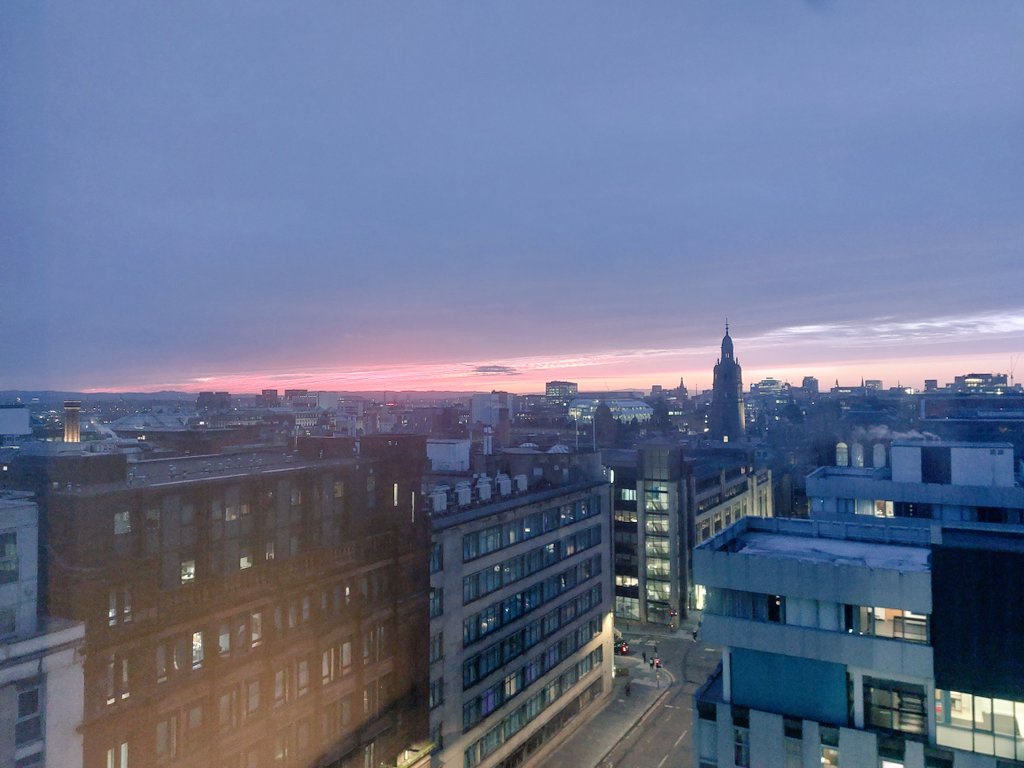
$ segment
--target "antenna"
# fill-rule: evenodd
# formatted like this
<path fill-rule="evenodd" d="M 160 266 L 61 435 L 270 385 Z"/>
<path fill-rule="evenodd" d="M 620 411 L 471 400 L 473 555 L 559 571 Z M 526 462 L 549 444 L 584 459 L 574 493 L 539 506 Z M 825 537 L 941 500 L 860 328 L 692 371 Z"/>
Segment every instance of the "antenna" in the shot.
<path fill-rule="evenodd" d="M 1019 353 L 1011 358 L 1010 371 L 1010 385 L 1012 389 L 1014 382 L 1014 372 L 1018 361 L 1020 357 L 1020 353 Z"/>

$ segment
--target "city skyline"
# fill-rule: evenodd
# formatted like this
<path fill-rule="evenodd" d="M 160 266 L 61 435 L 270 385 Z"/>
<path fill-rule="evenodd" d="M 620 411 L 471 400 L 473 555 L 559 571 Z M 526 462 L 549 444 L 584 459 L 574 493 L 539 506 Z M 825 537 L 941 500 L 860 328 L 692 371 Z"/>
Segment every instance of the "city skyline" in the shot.
<path fill-rule="evenodd" d="M 15 4 L 0 9 L 0 96 L 7 109 L 0 141 L 0 224 L 9 279 L 0 283 L 0 389 L 254 391 L 268 385 L 333 389 L 443 389 L 535 391 L 544 380 L 566 377 L 590 389 L 676 385 L 706 390 L 726 317 L 732 324 L 746 384 L 766 376 L 848 383 L 871 377 L 912 386 L 977 370 L 1008 373 L 1024 344 L 1024 306 L 1020 299 L 1024 141 L 1024 47 L 1024 7 L 1017 3 L 805 4 L 744 7 L 663 3 L 637 13 L 613 5 L 524 3 L 508 8 L 429 4 L 409 9 L 315 6 L 300 14 L 278 5 L 141 7 Z"/>

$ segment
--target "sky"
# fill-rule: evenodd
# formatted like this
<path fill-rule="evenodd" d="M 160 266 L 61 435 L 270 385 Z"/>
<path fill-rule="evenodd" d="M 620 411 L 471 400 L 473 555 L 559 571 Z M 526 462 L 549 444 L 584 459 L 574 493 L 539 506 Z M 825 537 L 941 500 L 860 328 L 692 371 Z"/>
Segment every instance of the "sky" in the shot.
<path fill-rule="evenodd" d="M 1024 2 L 560 2 L 261 2 L 91 3 L 11 0 L 0 5 L 0 389 L 255 391 L 264 387 L 369 390 L 429 389 L 538 391 L 549 378 L 577 381 L 586 389 L 687 385 L 707 389 L 727 317 L 746 384 L 767 376 L 853 383 L 864 377 L 912 386 L 972 371 L 1010 372 L 1024 343 Z"/>

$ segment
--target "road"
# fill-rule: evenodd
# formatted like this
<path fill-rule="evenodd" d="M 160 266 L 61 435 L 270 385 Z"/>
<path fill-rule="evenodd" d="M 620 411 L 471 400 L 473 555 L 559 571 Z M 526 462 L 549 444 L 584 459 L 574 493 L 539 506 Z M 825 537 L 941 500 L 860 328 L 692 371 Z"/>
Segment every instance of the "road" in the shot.
<path fill-rule="evenodd" d="M 692 710 L 692 695 L 713 671 L 721 657 L 721 649 L 710 646 L 683 633 L 670 637 L 639 633 L 624 633 L 632 654 L 639 656 L 646 652 L 648 660 L 656 653 L 660 656 L 663 667 L 671 671 L 676 680 L 668 694 L 655 705 L 639 726 L 618 743 L 601 764 L 601 768 L 689 768 L 693 767 Z"/>

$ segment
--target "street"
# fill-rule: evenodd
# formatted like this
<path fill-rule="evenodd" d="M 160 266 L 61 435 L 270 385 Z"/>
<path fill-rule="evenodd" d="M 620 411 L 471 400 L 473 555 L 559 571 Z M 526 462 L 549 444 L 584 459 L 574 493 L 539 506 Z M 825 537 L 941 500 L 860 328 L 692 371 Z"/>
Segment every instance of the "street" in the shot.
<path fill-rule="evenodd" d="M 657 653 L 661 660 L 663 668 L 669 671 L 675 679 L 668 694 L 657 702 L 637 726 L 628 733 L 612 750 L 601 764 L 601 768 L 689 768 L 693 767 L 692 746 L 692 697 L 697 688 L 705 681 L 720 660 L 720 649 L 692 639 L 688 632 L 680 631 L 670 636 L 640 633 L 623 633 L 630 646 L 630 655 L 641 657 L 646 652 L 648 661 Z M 621 699 L 622 692 L 615 694 Z"/>

